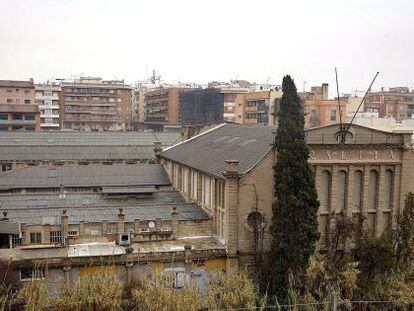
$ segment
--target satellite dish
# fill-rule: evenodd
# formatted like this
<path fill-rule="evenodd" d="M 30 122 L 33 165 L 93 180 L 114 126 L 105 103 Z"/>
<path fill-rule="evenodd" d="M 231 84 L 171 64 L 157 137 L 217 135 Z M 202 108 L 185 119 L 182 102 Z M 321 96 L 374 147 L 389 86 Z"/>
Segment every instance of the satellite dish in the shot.
<path fill-rule="evenodd" d="M 152 221 L 151 220 L 148 224 L 148 226 L 151 230 L 152 229 L 155 227 L 155 223 Z"/>

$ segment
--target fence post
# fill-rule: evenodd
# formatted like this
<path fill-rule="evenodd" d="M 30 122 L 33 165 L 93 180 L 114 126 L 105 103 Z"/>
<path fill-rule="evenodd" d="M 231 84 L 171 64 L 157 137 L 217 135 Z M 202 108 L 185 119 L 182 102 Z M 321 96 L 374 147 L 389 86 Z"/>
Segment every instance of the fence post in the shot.
<path fill-rule="evenodd" d="M 336 292 L 332 292 L 330 296 L 330 310 L 333 311 L 337 311 L 337 303 L 338 297 Z"/>

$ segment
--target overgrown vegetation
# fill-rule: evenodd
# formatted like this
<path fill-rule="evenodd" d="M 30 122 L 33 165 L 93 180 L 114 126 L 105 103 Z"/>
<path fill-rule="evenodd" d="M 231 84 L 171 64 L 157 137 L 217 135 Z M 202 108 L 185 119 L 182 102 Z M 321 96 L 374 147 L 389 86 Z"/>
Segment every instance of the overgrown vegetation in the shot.
<path fill-rule="evenodd" d="M 91 311 L 134 310 L 138 311 L 179 310 L 215 310 L 245 308 L 245 310 L 254 310 L 257 295 L 252 281 L 246 271 L 242 271 L 228 275 L 222 272 L 205 274 L 204 286 L 199 287 L 198 283 L 184 282 L 183 287 L 179 289 L 172 287 L 175 276 L 169 273 L 159 274 L 154 274 L 152 278 L 142 278 L 126 288 L 111 274 L 81 277 L 72 288 L 63 283 L 59 295 L 53 295 L 48 289 L 44 281 L 31 281 L 27 283 L 18 291 L 17 295 L 10 296 L 0 310 L 20 310 L 29 311 L 40 310 L 63 311 Z"/>

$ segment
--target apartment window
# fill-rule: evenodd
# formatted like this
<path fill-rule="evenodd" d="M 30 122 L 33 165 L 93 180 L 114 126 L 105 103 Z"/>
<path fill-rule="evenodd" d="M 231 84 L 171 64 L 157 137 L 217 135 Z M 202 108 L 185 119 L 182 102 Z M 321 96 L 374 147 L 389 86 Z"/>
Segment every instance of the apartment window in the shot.
<path fill-rule="evenodd" d="M 24 103 L 26 104 L 30 104 L 31 102 L 31 100 L 27 99 L 25 99 Z"/>
<path fill-rule="evenodd" d="M 18 246 L 16 245 L 21 245 L 21 239 L 20 234 L 12 234 L 11 238 L 12 246 L 13 247 Z"/>
<path fill-rule="evenodd" d="M 7 103 L 13 103 L 13 99 L 7 99 L 7 101 L 6 99 Z"/>
<path fill-rule="evenodd" d="M 62 232 L 60 231 L 51 231 L 50 234 L 50 242 L 53 243 L 61 243 L 62 241 Z"/>
<path fill-rule="evenodd" d="M 19 88 L 16 88 L 15 91 L 18 92 L 19 92 Z"/>
<path fill-rule="evenodd" d="M 25 89 L 24 92 L 26 94 L 30 93 L 30 90 L 29 89 Z"/>
<path fill-rule="evenodd" d="M 27 131 L 35 131 L 35 127 L 33 126 L 26 126 L 25 129 Z"/>
<path fill-rule="evenodd" d="M 0 120 L 8 120 L 8 115 L 3 113 L 4 114 L 0 114 Z"/>
<path fill-rule="evenodd" d="M 24 268 L 20 269 L 20 280 L 23 281 L 27 281 L 35 279 L 39 279 L 43 278 L 45 273 L 44 272 L 42 269 L 34 268 Z"/>
<path fill-rule="evenodd" d="M 24 115 L 15 113 L 12 115 L 14 121 L 15 120 L 22 120 L 23 118 L 23 116 Z"/>
<path fill-rule="evenodd" d="M 26 114 L 24 117 L 25 121 L 26 120 L 32 121 L 35 120 L 35 115 L 33 114 Z"/>
<path fill-rule="evenodd" d="M 7 89 L 7 92 L 10 93 L 12 92 L 12 89 Z"/>
<path fill-rule="evenodd" d="M 330 120 L 334 122 L 336 121 L 336 109 L 332 109 L 331 111 L 331 115 Z"/>
<path fill-rule="evenodd" d="M 46 96 L 51 97 L 53 94 L 53 92 L 51 91 L 44 91 L 44 96 Z"/>
<path fill-rule="evenodd" d="M 33 244 L 37 244 L 41 243 L 41 233 L 39 232 L 34 232 L 30 233 L 30 243 Z"/>
<path fill-rule="evenodd" d="M 17 126 L 12 126 L 12 131 L 21 131 L 25 128 L 21 125 L 15 125 Z"/>
<path fill-rule="evenodd" d="M 8 126 L 6 125 L 0 125 L 0 131 L 8 131 Z"/>

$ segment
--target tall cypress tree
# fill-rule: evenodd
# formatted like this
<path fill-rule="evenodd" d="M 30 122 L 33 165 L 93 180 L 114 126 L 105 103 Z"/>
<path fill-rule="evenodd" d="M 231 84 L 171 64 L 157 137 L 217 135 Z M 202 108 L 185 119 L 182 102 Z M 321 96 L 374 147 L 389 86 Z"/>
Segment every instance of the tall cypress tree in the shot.
<path fill-rule="evenodd" d="M 275 139 L 276 161 L 274 168 L 275 195 L 274 199 L 272 224 L 270 228 L 272 239 L 267 272 L 265 277 L 266 283 L 266 289 L 272 297 L 276 297 L 280 303 L 288 303 L 289 281 L 292 275 L 297 287 L 303 282 L 309 258 L 315 252 L 315 244 L 319 237 L 317 218 L 317 212 L 319 205 L 315 184 L 313 171 L 308 163 L 309 151 L 305 141 L 304 118 L 299 97 L 293 79 L 288 75 L 283 78 L 282 88 L 283 92 L 280 107 L 277 134 Z"/>

